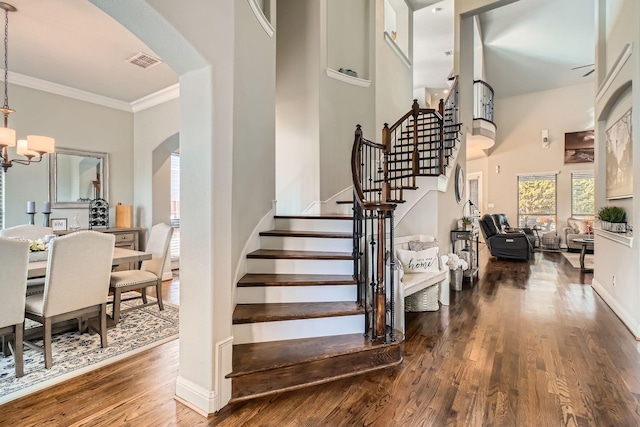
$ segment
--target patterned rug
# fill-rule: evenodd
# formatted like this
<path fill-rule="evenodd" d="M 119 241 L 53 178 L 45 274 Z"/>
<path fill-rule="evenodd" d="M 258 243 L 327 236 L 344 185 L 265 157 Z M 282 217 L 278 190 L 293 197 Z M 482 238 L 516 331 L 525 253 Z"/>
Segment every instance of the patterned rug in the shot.
<path fill-rule="evenodd" d="M 108 345 L 105 349 L 101 348 L 99 334 L 80 333 L 76 330 L 61 334 L 54 335 L 52 343 L 53 357 L 53 365 L 51 369 L 44 369 L 44 353 L 24 347 L 24 377 L 15 378 L 14 362 L 13 357 L 3 357 L 0 350 L 0 404 L 31 393 L 128 357 L 145 350 L 178 338 L 179 328 L 178 307 L 164 303 L 165 311 L 160 311 L 156 305 L 124 313 L 117 327 L 109 329 L 107 333 Z M 27 319 L 25 329 L 40 325 Z M 155 301 L 153 297 L 148 297 L 149 301 Z M 41 339 L 35 344 L 42 345 Z M 133 301 L 134 305 L 141 300 Z M 122 305 L 131 304 L 125 301 Z M 108 307 L 108 313 L 112 307 Z"/>
<path fill-rule="evenodd" d="M 580 268 L 580 253 L 566 252 L 560 252 L 574 268 Z M 594 254 L 585 254 L 585 268 L 594 269 Z"/>

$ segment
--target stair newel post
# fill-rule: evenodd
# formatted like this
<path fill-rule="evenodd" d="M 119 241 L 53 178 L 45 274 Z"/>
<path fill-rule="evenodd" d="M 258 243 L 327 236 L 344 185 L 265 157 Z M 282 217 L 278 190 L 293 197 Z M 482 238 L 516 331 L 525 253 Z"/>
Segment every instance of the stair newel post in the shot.
<path fill-rule="evenodd" d="M 379 209 L 377 213 L 378 227 L 377 231 L 378 235 L 377 262 L 377 275 L 376 279 L 377 285 L 375 291 L 375 316 L 374 323 L 375 321 L 374 334 L 376 339 L 380 337 L 386 336 L 386 324 L 385 320 L 386 314 L 386 301 L 385 280 L 385 276 L 384 272 L 385 268 L 385 210 Z"/>
<path fill-rule="evenodd" d="M 390 342 L 396 342 L 395 327 L 395 273 L 396 263 L 395 254 L 390 250 L 389 256 L 390 260 L 389 267 L 389 282 L 390 304 Z M 395 231 L 394 226 L 394 210 L 389 211 L 389 248 L 394 248 L 394 235 Z"/>
<path fill-rule="evenodd" d="M 420 112 L 418 101 L 414 99 L 412 106 L 413 128 L 413 140 L 412 163 L 412 173 L 414 181 L 413 185 L 415 186 L 415 177 L 419 174 L 420 170 L 420 162 L 418 146 L 418 119 Z"/>

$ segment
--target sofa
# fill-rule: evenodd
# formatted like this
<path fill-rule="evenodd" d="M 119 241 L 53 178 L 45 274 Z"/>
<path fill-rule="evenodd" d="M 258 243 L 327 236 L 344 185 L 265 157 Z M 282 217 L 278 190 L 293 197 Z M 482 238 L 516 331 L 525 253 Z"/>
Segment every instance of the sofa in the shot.
<path fill-rule="evenodd" d="M 513 231 L 507 232 L 502 230 L 496 223 L 492 215 L 486 214 L 479 220 L 480 228 L 487 246 L 492 256 L 501 259 L 530 260 L 533 247 L 529 238 L 524 231 Z"/>
<path fill-rule="evenodd" d="M 579 252 L 582 246 L 580 243 L 574 243 L 571 239 L 588 238 L 593 238 L 593 232 L 592 221 L 588 220 L 573 218 L 571 217 L 567 219 L 567 225 L 561 229 L 564 236 L 568 251 L 570 252 L 574 251 Z"/>
<path fill-rule="evenodd" d="M 395 321 L 396 327 L 404 333 L 405 329 L 404 315 L 406 304 L 405 298 L 415 295 L 416 297 L 421 292 L 433 292 L 438 296 L 434 306 L 421 311 L 434 311 L 439 308 L 438 302 L 443 305 L 449 305 L 449 270 L 446 263 L 449 258 L 445 255 L 438 254 L 439 263 L 437 271 L 420 273 L 406 273 L 400 261 L 402 257 L 399 250 L 409 251 L 411 242 L 432 242 L 437 247 L 438 243 L 433 236 L 425 235 L 409 235 L 411 236 L 397 237 L 394 240 L 394 253 L 396 260 L 396 267 L 397 273 L 395 276 L 397 280 L 395 284 L 396 317 Z"/>

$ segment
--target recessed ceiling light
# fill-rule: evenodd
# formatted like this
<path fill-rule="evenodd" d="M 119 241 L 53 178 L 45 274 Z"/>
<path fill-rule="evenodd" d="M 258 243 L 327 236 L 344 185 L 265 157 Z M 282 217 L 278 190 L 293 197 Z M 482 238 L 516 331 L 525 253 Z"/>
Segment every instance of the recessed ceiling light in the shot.
<path fill-rule="evenodd" d="M 437 13 L 443 10 L 442 9 L 441 7 L 435 7 L 432 9 L 432 13 Z"/>
<path fill-rule="evenodd" d="M 445 93 L 443 94 L 448 94 L 449 92 L 450 91 L 445 89 L 443 92 Z"/>
<path fill-rule="evenodd" d="M 438 96 L 438 94 L 436 93 L 434 93 L 434 96 Z"/>

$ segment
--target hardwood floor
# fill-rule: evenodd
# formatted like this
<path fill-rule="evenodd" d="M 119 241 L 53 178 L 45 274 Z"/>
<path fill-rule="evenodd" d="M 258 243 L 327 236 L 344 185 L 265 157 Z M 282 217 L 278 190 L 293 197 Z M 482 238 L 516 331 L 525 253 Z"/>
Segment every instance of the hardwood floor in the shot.
<path fill-rule="evenodd" d="M 538 253 L 530 263 L 486 260 L 486 250 L 482 250 L 481 275 L 478 285 L 453 293 L 450 306 L 434 312 L 408 314 L 404 362 L 395 368 L 228 406 L 219 413 L 206 419 L 173 400 L 178 369 L 178 342 L 172 342 L 0 407 L 0 425 L 21 426 L 41 425 L 108 426 L 197 426 L 204 425 L 239 426 L 539 426 L 640 426 L 640 356 L 637 341 L 590 287 L 591 274 L 582 275 L 558 253 Z M 164 292 L 171 293 L 171 286 L 165 286 Z"/>

